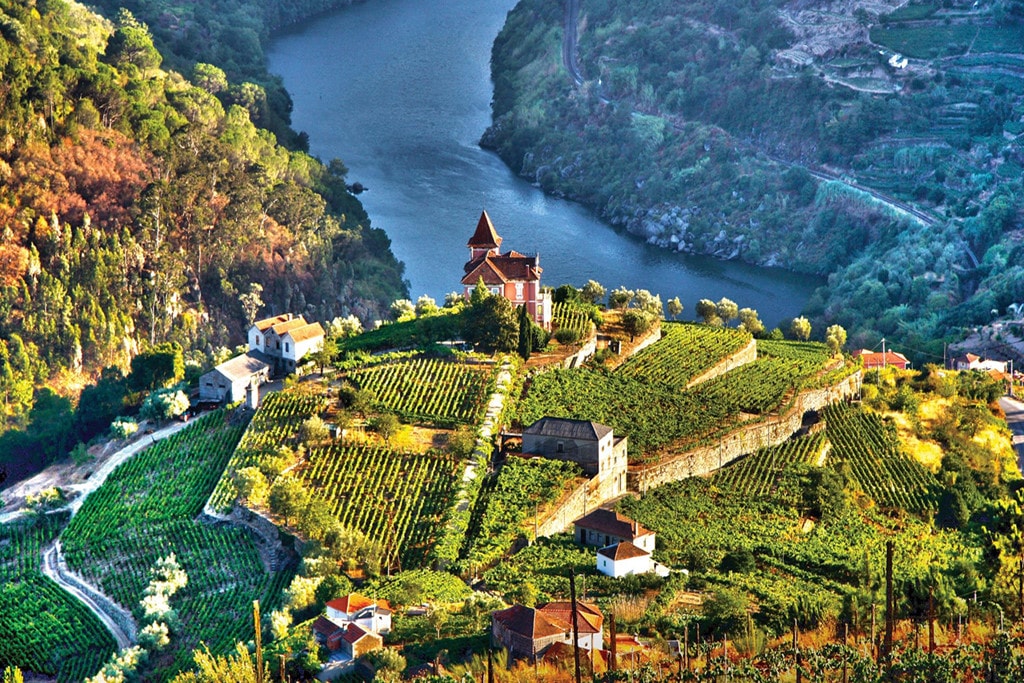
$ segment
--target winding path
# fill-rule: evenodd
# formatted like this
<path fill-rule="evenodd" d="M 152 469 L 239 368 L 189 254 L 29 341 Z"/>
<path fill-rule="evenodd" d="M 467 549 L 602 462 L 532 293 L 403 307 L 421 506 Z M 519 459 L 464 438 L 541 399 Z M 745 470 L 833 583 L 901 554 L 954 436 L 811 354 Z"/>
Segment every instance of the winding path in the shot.
<path fill-rule="evenodd" d="M 868 194 L 891 209 L 908 216 L 929 227 L 937 225 L 940 219 L 919 209 L 911 204 L 902 201 L 860 184 L 847 178 L 820 168 L 805 167 L 812 176 L 819 180 L 839 182 Z M 584 80 L 579 68 L 577 52 L 578 42 L 578 24 L 579 0 L 565 0 L 564 7 L 562 58 L 564 65 L 577 86 L 583 85 Z M 786 166 L 794 166 L 794 163 L 771 155 L 765 155 L 771 160 Z M 683 127 L 666 116 L 673 128 L 678 131 L 684 131 Z M 972 252 L 971 256 L 977 268 L 977 261 Z M 753 147 L 753 151 L 760 151 Z"/>
<path fill-rule="evenodd" d="M 130 612 L 68 569 L 60 548 L 59 540 L 43 550 L 41 571 L 90 609 L 111 633 L 117 642 L 119 650 L 134 645 L 137 635 L 137 626 Z M 66 490 L 80 494 L 66 508 L 74 515 L 81 507 L 86 497 L 101 486 L 113 471 L 122 463 L 139 452 L 187 427 L 189 422 L 176 422 L 130 444 L 111 455 L 90 477 L 86 483 L 62 486 Z M 53 481 L 45 472 L 24 483 L 23 488 L 30 493 L 55 485 Z M 8 522 L 28 513 L 22 509 L 0 515 L 0 524 Z"/>

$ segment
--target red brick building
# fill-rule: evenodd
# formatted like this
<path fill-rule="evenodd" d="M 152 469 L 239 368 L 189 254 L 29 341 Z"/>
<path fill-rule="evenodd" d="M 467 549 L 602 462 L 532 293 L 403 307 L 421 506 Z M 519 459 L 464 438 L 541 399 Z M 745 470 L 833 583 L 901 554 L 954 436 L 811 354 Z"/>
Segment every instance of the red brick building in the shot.
<path fill-rule="evenodd" d="M 487 213 L 483 210 L 475 231 L 467 244 L 470 250 L 470 259 L 464 266 L 465 274 L 461 281 L 464 287 L 464 296 L 468 299 L 473 289 L 481 279 L 492 294 L 503 296 L 515 306 L 525 306 L 532 319 L 546 329 L 550 329 L 552 314 L 550 293 L 543 292 L 540 283 L 542 269 L 539 265 L 539 254 L 530 256 L 514 251 L 500 253 L 501 237 L 497 234 Z"/>

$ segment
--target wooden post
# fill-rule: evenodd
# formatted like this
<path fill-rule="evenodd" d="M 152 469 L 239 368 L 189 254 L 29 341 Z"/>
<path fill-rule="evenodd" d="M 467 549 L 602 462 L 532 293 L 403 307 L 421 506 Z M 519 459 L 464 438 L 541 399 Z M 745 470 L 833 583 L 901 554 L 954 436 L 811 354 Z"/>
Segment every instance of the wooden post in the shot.
<path fill-rule="evenodd" d="M 872 602 L 871 611 L 871 654 L 877 664 L 878 658 L 878 651 L 876 645 L 876 605 Z"/>
<path fill-rule="evenodd" d="M 884 659 L 888 660 L 892 653 L 895 619 L 895 608 L 893 578 L 893 565 L 894 543 L 891 539 L 886 542 L 886 623 L 883 650 L 882 655 Z M 887 672 L 890 667 L 887 665 Z"/>
<path fill-rule="evenodd" d="M 684 646 L 682 659 L 686 668 L 689 672 L 689 664 L 688 647 L 689 643 L 688 632 L 688 623 L 684 627 Z"/>
<path fill-rule="evenodd" d="M 614 613 L 610 613 L 610 642 L 609 670 L 613 672 L 617 670 L 617 634 L 615 617 Z"/>
<path fill-rule="evenodd" d="M 797 619 L 794 618 L 792 636 L 793 647 L 795 655 L 796 675 L 795 677 L 796 683 L 802 683 L 801 658 L 798 637 L 798 628 Z"/>
<path fill-rule="evenodd" d="M 929 591 L 929 622 L 928 626 L 929 636 L 929 655 L 934 656 L 935 643 L 934 624 L 935 617 L 934 602 L 934 586 L 930 586 Z"/>
<path fill-rule="evenodd" d="M 283 653 L 279 655 L 280 669 L 280 679 L 281 683 L 286 683 L 286 657 Z"/>
<path fill-rule="evenodd" d="M 848 646 L 849 624 L 844 623 L 844 630 L 843 643 L 844 647 L 843 660 L 842 679 L 843 683 L 849 683 L 847 665 L 848 653 L 844 649 Z"/>
<path fill-rule="evenodd" d="M 256 683 L 263 683 L 263 659 L 261 633 L 261 624 L 259 600 L 253 600 L 253 609 L 255 630 L 256 660 L 256 668 L 255 677 Z"/>
<path fill-rule="evenodd" d="M 577 609 L 575 583 L 575 576 L 573 571 L 570 575 L 571 620 L 572 624 L 573 650 L 574 656 L 575 679 L 575 683 L 582 683 L 580 665 L 579 639 L 578 613 Z"/>
<path fill-rule="evenodd" d="M 487 652 L 487 679 L 488 683 L 494 683 L 493 660 L 493 651 L 491 647 L 488 647 Z"/>

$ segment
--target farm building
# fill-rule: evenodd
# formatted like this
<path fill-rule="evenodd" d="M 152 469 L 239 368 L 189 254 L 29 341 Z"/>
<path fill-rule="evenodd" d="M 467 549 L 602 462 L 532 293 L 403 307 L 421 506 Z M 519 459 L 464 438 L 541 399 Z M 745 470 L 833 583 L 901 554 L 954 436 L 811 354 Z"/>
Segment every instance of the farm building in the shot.
<path fill-rule="evenodd" d="M 222 363 L 200 377 L 199 394 L 201 401 L 224 402 L 232 403 L 243 400 L 246 395 L 246 388 L 252 384 L 258 385 L 268 381 L 271 371 L 271 359 L 256 351 L 250 351 Z"/>
<path fill-rule="evenodd" d="M 654 572 L 661 576 L 668 576 L 669 568 L 654 561 L 651 553 L 638 547 L 629 541 L 623 541 L 601 548 L 597 552 L 597 568 L 599 572 L 613 578 Z"/>
<path fill-rule="evenodd" d="M 550 329 L 552 317 L 552 301 L 550 293 L 542 291 L 540 280 L 542 270 L 539 264 L 539 255 L 528 256 L 512 250 L 502 254 L 499 249 L 503 239 L 496 232 L 487 212 L 483 210 L 475 232 L 466 244 L 470 250 L 470 259 L 464 266 L 464 275 L 461 281 L 464 287 L 464 296 L 468 299 L 474 287 L 482 280 L 492 294 L 504 297 L 515 306 L 524 306 L 534 321 L 546 329 Z"/>
<path fill-rule="evenodd" d="M 877 369 L 885 367 L 895 367 L 901 370 L 906 370 L 909 365 L 909 360 L 903 355 L 899 353 L 891 351 L 887 351 L 884 353 L 871 351 L 867 349 L 862 349 L 851 353 L 854 358 L 861 358 L 863 362 L 863 366 L 865 370 Z"/>
<path fill-rule="evenodd" d="M 611 510 L 597 509 L 574 522 L 576 542 L 582 545 L 605 547 L 627 541 L 649 554 L 655 550 L 655 532 L 644 527 L 632 519 Z"/>
<path fill-rule="evenodd" d="M 355 659 L 369 652 L 383 647 L 383 638 L 378 634 L 368 631 L 353 623 L 341 626 L 322 616 L 313 623 L 312 631 L 316 640 L 327 647 L 331 652 L 341 652 L 350 659 Z"/>
<path fill-rule="evenodd" d="M 301 316 L 293 316 L 289 313 L 255 322 L 248 331 L 248 342 L 250 350 L 261 352 L 273 360 L 275 372 L 292 373 L 307 354 L 322 348 L 325 332 L 319 323 L 309 323 Z"/>
<path fill-rule="evenodd" d="M 512 658 L 536 659 L 557 643 L 572 645 L 571 602 L 552 602 L 537 609 L 518 605 L 492 613 L 492 640 L 496 645 L 506 648 Z M 603 646 L 603 614 L 592 605 L 577 601 L 577 618 L 580 647 L 589 650 L 601 650 Z"/>
<path fill-rule="evenodd" d="M 390 632 L 392 624 L 392 613 L 389 603 L 383 600 L 376 601 L 356 593 L 352 593 L 343 597 L 334 599 L 326 603 L 326 618 L 333 622 L 342 626 L 354 624 L 368 631 L 384 634 Z"/>
<path fill-rule="evenodd" d="M 525 455 L 538 455 L 546 458 L 573 462 L 581 466 L 586 475 L 604 480 L 611 477 L 613 481 L 613 496 L 625 492 L 628 442 L 627 437 L 615 437 L 612 428 L 592 421 L 544 417 L 524 429 L 522 437 L 522 450 Z"/>
<path fill-rule="evenodd" d="M 967 353 L 953 358 L 953 369 L 960 371 L 972 370 L 995 371 L 999 373 L 1007 373 L 1007 361 L 1001 361 L 986 359 L 971 353 Z"/>

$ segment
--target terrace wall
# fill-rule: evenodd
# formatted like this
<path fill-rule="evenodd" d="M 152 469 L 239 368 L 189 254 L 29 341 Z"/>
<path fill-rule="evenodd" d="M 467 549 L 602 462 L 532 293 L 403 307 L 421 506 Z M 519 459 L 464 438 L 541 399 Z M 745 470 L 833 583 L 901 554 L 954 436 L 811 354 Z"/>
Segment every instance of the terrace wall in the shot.
<path fill-rule="evenodd" d="M 641 493 L 666 483 L 713 472 L 743 455 L 750 453 L 762 447 L 778 445 L 784 442 L 800 429 L 804 414 L 809 411 L 817 411 L 835 402 L 856 396 L 860 389 L 863 372 L 859 371 L 833 386 L 801 392 L 794 401 L 789 411 L 779 416 L 769 416 L 763 421 L 740 428 L 724 435 L 718 444 L 700 447 L 684 453 L 670 456 L 658 463 L 650 465 L 631 466 L 627 478 L 628 490 Z"/>
<path fill-rule="evenodd" d="M 746 346 L 721 361 L 706 371 L 689 381 L 686 386 L 687 389 L 720 376 L 740 366 L 753 362 L 757 360 L 757 349 L 756 342 L 752 337 Z"/>

